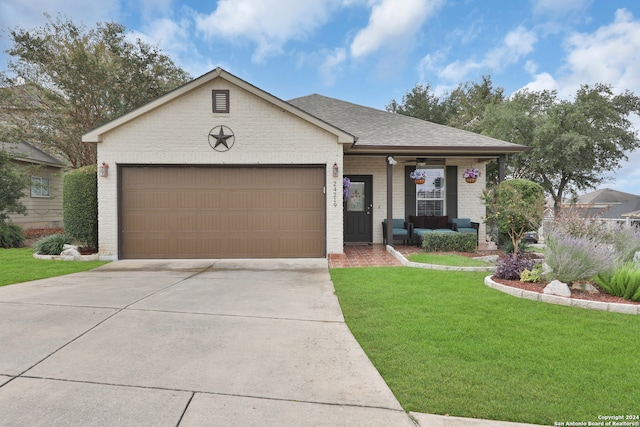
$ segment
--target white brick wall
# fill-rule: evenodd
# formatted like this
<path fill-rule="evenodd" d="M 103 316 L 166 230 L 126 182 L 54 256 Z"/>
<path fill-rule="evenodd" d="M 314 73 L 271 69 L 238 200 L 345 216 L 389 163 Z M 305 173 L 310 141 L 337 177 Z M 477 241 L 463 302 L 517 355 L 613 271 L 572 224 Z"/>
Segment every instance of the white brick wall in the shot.
<path fill-rule="evenodd" d="M 99 209 L 99 252 L 103 258 L 117 258 L 117 164 L 222 164 L 303 165 L 307 164 L 326 165 L 326 189 L 327 253 L 342 253 L 342 188 L 341 177 L 333 178 L 332 169 L 334 162 L 338 164 L 341 176 L 343 170 L 342 157 L 342 146 L 338 144 L 335 136 L 222 79 L 218 79 L 202 86 L 105 134 L 102 142 L 98 144 L 98 164 L 105 162 L 110 165 L 109 176 L 98 179 Z M 217 152 L 210 147 L 208 140 L 209 131 L 218 124 L 231 128 L 235 135 L 235 145 L 228 152 Z M 211 109 L 211 89 L 230 89 L 230 114 L 212 114 Z M 334 188 L 338 202 L 334 203 Z"/>

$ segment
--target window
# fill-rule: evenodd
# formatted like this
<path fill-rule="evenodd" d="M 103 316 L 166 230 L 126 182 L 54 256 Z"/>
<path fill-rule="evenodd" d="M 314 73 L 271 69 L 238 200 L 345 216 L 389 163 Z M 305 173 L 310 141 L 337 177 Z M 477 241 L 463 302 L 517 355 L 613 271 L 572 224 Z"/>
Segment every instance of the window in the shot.
<path fill-rule="evenodd" d="M 213 113 L 229 113 L 230 108 L 229 107 L 229 90 L 212 90 L 212 109 Z"/>
<path fill-rule="evenodd" d="M 425 184 L 416 184 L 416 215 L 437 216 L 441 216 L 445 215 L 445 173 L 444 168 L 430 168 L 426 169 L 422 169 L 426 174 Z"/>
<path fill-rule="evenodd" d="M 47 178 L 36 177 L 32 176 L 31 179 L 31 197 L 50 197 L 50 180 Z"/>

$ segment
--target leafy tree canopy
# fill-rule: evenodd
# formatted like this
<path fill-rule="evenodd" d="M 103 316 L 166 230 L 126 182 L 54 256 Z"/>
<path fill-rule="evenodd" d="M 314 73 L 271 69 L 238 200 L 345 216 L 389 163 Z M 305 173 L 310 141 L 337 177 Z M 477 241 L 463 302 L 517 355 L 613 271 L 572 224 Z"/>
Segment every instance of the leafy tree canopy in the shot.
<path fill-rule="evenodd" d="M 22 174 L 18 172 L 11 162 L 12 158 L 10 153 L 0 146 L 0 223 L 4 223 L 7 221 L 9 214 L 26 214 L 26 207 L 21 203 L 20 199 L 25 195 L 23 191 L 28 185 L 28 178 Z"/>
<path fill-rule="evenodd" d="M 579 88 L 573 101 L 559 100 L 555 91 L 522 91 L 500 104 L 488 106 L 481 124 L 482 133 L 503 140 L 529 146 L 531 150 L 513 157 L 510 163 L 511 172 L 513 176 L 529 179 L 540 184 L 553 199 L 555 208 L 559 209 L 566 192 L 574 193 L 595 187 L 605 181 L 611 172 L 619 168 L 622 161 L 627 159 L 627 153 L 640 147 L 640 141 L 630 119 L 631 114 L 640 114 L 640 99 L 629 91 L 615 95 L 610 85 L 598 84 L 593 86 L 584 85 Z"/>
<path fill-rule="evenodd" d="M 65 156 L 75 168 L 96 163 L 95 146 L 81 143 L 81 135 L 148 102 L 188 81 L 189 76 L 158 48 L 139 40 L 129 41 L 125 27 L 116 23 L 98 23 L 95 28 L 87 29 L 59 16 L 56 20 L 47 15 L 48 22 L 43 26 L 29 31 L 18 28 L 9 32 L 14 46 L 6 52 L 11 56 L 6 71 L 0 74 L 0 107 L 7 121 L 11 139 L 33 143 Z"/>
<path fill-rule="evenodd" d="M 481 130 L 478 126 L 483 116 L 485 107 L 490 104 L 499 104 L 504 100 L 503 89 L 494 87 L 490 76 L 483 76 L 481 82 L 468 82 L 457 86 L 452 92 L 437 96 L 434 92 L 430 83 L 425 85 L 419 84 L 403 96 L 401 104 L 393 99 L 386 107 L 387 111 L 393 112 L 429 121 L 479 133 Z"/>

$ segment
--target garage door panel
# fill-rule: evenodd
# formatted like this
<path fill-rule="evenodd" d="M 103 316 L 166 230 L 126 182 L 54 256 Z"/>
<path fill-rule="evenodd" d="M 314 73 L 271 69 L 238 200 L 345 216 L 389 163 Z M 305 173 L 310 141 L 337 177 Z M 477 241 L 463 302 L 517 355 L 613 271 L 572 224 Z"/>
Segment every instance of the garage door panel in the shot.
<path fill-rule="evenodd" d="M 275 168 L 157 167 L 123 167 L 121 175 L 121 219 L 120 252 L 122 258 L 190 258 L 325 257 L 325 219 L 324 168 L 295 167 L 291 168 Z"/>

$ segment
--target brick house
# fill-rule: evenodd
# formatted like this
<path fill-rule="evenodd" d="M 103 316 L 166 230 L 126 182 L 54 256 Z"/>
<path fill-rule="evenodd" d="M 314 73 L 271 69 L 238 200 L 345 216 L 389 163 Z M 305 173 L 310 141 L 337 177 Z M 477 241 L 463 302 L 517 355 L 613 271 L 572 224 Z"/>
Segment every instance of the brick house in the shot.
<path fill-rule="evenodd" d="M 484 185 L 486 163 L 526 149 L 522 146 L 412 118 L 315 95 L 286 102 L 219 68 L 177 89 L 82 136 L 84 142 L 98 144 L 98 164 L 103 172 L 98 179 L 99 217 L 99 253 L 104 258 L 258 258 L 319 257 L 342 253 L 344 242 L 383 243 L 381 223 L 391 211 L 394 218 L 405 218 L 410 214 L 441 214 L 481 222 L 484 211 L 480 198 Z M 343 204 L 342 176 L 350 177 L 358 198 Z M 419 187 L 408 177 L 417 167 L 428 173 L 428 183 Z M 467 184 L 461 175 L 466 168 L 476 168 L 483 172 L 475 184 Z M 484 242 L 485 231 L 481 225 L 479 241 Z"/>

